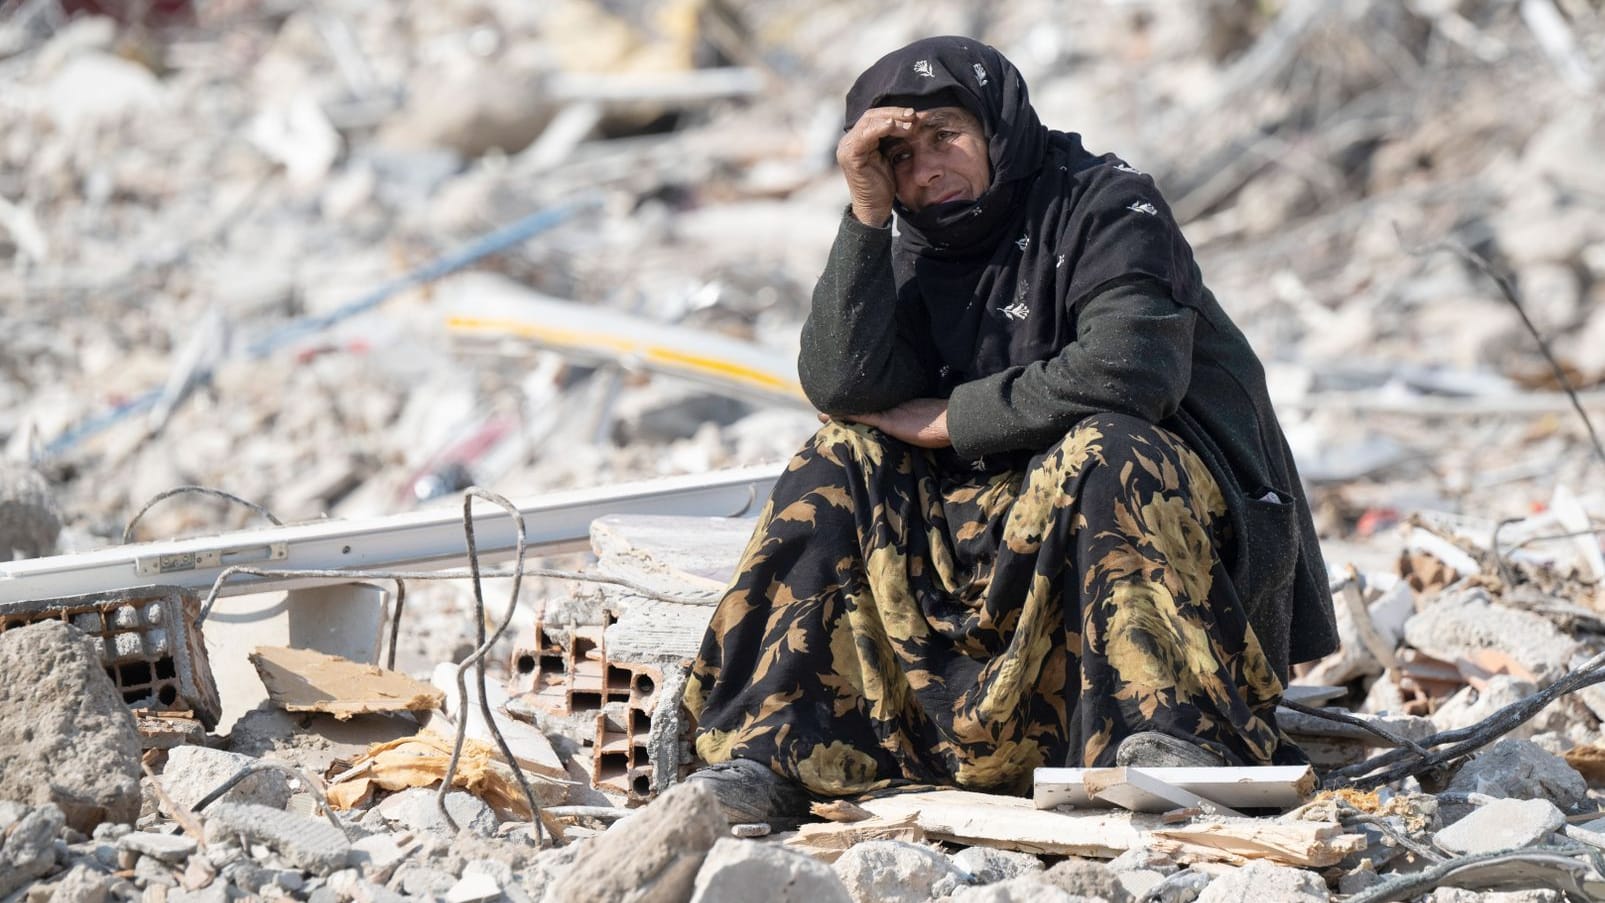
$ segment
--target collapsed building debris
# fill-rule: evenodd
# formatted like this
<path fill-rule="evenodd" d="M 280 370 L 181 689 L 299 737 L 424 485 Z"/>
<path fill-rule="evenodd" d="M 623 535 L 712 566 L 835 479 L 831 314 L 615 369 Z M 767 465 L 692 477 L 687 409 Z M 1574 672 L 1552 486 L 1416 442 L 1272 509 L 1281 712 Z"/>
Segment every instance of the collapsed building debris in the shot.
<path fill-rule="evenodd" d="M 963 4 L 825 7 L 804 17 L 780 3 L 348 4 L 189 7 L 174 31 L 122 27 L 49 0 L 9 5 L 0 25 L 0 311 L 0 444 L 38 472 L 0 463 L 0 561 L 0 639 L 0 893 L 24 899 L 420 899 L 1201 900 L 1550 900 L 1603 894 L 1605 703 L 1597 467 L 1579 411 L 1599 410 L 1605 265 L 1597 78 L 1603 30 L 1597 1 L 1109 4 L 998 9 L 981 24 Z M 1295 774 L 1045 769 L 1033 799 L 937 790 L 831 803 L 798 830 L 732 838 L 705 795 L 675 785 L 693 761 L 680 700 L 685 671 L 753 521 L 777 463 L 813 429 L 785 363 L 843 199 L 828 161 L 840 91 L 855 68 L 904 37 L 974 29 L 1031 68 L 1043 118 L 1141 163 L 1166 187 L 1218 294 L 1266 355 L 1277 403 L 1315 500 L 1340 607 L 1344 648 L 1300 671 L 1277 718 L 1313 761 Z M 267 587 L 370 579 L 361 668 L 407 673 L 405 700 L 326 686 L 327 701 L 362 695 L 348 720 L 280 708 L 302 664 L 280 662 L 260 708 L 229 712 L 213 671 L 261 684 L 240 645 L 208 617 Z M 560 567 L 475 568 L 454 514 L 396 512 L 477 483 L 535 491 L 762 462 L 767 469 L 643 499 L 604 491 L 520 506 L 528 551 L 592 546 L 589 583 L 565 593 Z M 215 483 L 286 516 L 278 528 L 90 550 L 158 488 Z M 190 499 L 135 518 L 146 537 L 236 525 Z M 1514 275 L 1515 310 L 1465 257 L 1413 252 L 1448 237 Z M 511 518 L 471 517 L 486 562 L 516 555 Z M 591 335 L 556 334 L 547 322 L 583 305 Z M 492 292 L 527 303 L 474 320 L 473 297 Z M 335 591 L 283 605 L 340 605 Z"/>

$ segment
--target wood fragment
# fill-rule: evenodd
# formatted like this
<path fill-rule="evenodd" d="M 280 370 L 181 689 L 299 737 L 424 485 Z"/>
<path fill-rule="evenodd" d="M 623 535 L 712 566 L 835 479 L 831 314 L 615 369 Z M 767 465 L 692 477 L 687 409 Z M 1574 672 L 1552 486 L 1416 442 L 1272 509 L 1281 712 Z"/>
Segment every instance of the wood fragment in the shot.
<path fill-rule="evenodd" d="M 1241 817 L 1241 813 L 1199 795 L 1172 785 L 1156 777 L 1144 769 L 1131 767 L 1091 769 L 1083 776 L 1083 789 L 1095 801 L 1113 805 L 1135 812 L 1166 813 L 1180 809 L 1212 810 L 1218 814 Z"/>
<path fill-rule="evenodd" d="M 851 847 L 860 842 L 878 840 L 894 840 L 917 844 L 926 842 L 926 834 L 919 825 L 917 813 L 910 812 L 900 816 L 879 818 L 873 817 L 853 823 L 829 822 L 804 824 L 791 836 L 782 841 L 788 848 L 807 854 L 828 863 L 833 862 Z"/>
<path fill-rule="evenodd" d="M 859 801 L 862 807 L 880 818 L 900 818 L 914 815 L 920 828 L 932 839 L 1041 854 L 1070 855 L 1110 858 L 1145 842 L 1145 828 L 1160 825 L 1160 817 L 1115 810 L 1081 813 L 1050 811 L 1036 808 L 1030 799 L 956 790 L 941 790 L 890 795 L 876 799 Z"/>
<path fill-rule="evenodd" d="M 1175 827 L 1162 827 L 1152 831 L 1152 845 L 1157 851 L 1194 859 L 1217 860 L 1239 865 L 1257 859 L 1299 867 L 1324 867 L 1334 865 L 1348 855 L 1366 849 L 1365 835 L 1343 833 L 1342 826 L 1334 822 L 1279 822 L 1260 819 L 1235 819 L 1226 821 L 1197 823 Z"/>
<path fill-rule="evenodd" d="M 1145 768 L 1143 772 L 1162 782 L 1219 804 L 1236 808 L 1290 808 L 1300 804 L 1315 792 L 1317 783 L 1313 770 L 1307 766 L 1253 766 L 1249 767 Z M 1034 798 L 1036 807 L 1046 809 L 1062 806 L 1086 808 L 1101 806 L 1099 802 L 1087 793 L 1084 783 L 1086 773 L 1099 770 L 1076 768 L 1038 768 L 1034 780 Z"/>
<path fill-rule="evenodd" d="M 826 802 L 816 802 L 811 804 L 810 811 L 814 815 L 832 822 L 849 823 L 864 821 L 873 817 L 869 812 L 851 801 L 842 799 L 837 799 Z"/>
<path fill-rule="evenodd" d="M 257 647 L 249 655 L 273 703 L 288 712 L 325 712 L 343 721 L 359 714 L 430 710 L 440 706 L 445 698 L 439 691 L 406 675 L 312 650 L 283 647 Z"/>

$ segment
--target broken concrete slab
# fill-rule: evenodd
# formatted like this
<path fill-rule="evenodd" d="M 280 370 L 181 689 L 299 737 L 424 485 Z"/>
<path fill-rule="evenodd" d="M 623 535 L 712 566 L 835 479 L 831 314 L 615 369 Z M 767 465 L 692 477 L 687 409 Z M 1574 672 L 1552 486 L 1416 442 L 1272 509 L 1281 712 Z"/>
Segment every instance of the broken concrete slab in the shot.
<path fill-rule="evenodd" d="M 1475 587 L 1446 591 L 1433 603 L 1406 622 L 1404 636 L 1410 645 L 1436 658 L 1451 662 L 1485 649 L 1498 649 L 1538 674 L 1557 675 L 1566 669 L 1580 648 L 1577 641 L 1563 632 L 1549 619 L 1535 613 L 1496 604 L 1486 589 Z"/>
<path fill-rule="evenodd" d="M 675 786 L 629 818 L 618 821 L 603 834 L 594 839 L 586 855 L 557 881 L 547 897 L 577 903 L 609 903 L 625 899 L 642 903 L 680 903 L 691 895 L 697 874 L 710 850 L 729 828 L 713 792 L 700 783 L 684 783 Z"/>
<path fill-rule="evenodd" d="M 1131 903 L 1131 897 L 1112 870 L 1103 863 L 1083 859 L 1071 858 L 1057 864 L 1046 870 L 1042 877 L 1043 882 L 1061 889 L 1077 897 L 1105 899 L 1111 903 Z"/>
<path fill-rule="evenodd" d="M 854 845 L 831 866 L 855 903 L 918 903 L 946 896 L 968 883 L 966 874 L 958 870 L 945 856 L 929 847 L 895 841 L 868 841 Z"/>
<path fill-rule="evenodd" d="M 1526 847 L 1543 842 L 1565 825 L 1565 815 L 1547 799 L 1497 799 L 1479 807 L 1468 815 L 1436 833 L 1432 841 L 1442 849 L 1454 855 L 1470 855 Z"/>
<path fill-rule="evenodd" d="M 139 813 L 140 743 L 134 720 L 121 696 L 104 670 L 95 644 L 78 630 L 59 620 L 6 630 L 0 637 L 0 762 L 0 797 L 29 804 L 56 803 L 72 828 L 87 833 L 103 821 L 132 822 Z"/>
<path fill-rule="evenodd" d="M 197 848 L 197 842 L 189 836 L 140 831 L 135 831 L 118 838 L 117 849 L 153 858 L 166 863 L 179 863 L 188 858 Z"/>
<path fill-rule="evenodd" d="M 1587 782 L 1564 759 L 1546 751 L 1530 741 L 1518 739 L 1504 739 L 1493 744 L 1466 763 L 1450 782 L 1447 789 L 1451 792 L 1483 794 L 1494 797 L 1520 799 L 1547 799 L 1563 810 L 1569 810 L 1587 797 Z M 1445 806 L 1445 821 L 1451 820 L 1451 814 Z"/>
<path fill-rule="evenodd" d="M 325 712 L 343 720 L 359 715 L 405 711 L 423 712 L 438 708 L 445 698 L 438 689 L 400 673 L 311 650 L 282 647 L 258 647 L 248 655 L 274 704 L 290 712 Z"/>
<path fill-rule="evenodd" d="M 721 837 L 709 851 L 695 880 L 691 903 L 743 903 L 758 896 L 773 903 L 851 903 L 847 890 L 830 866 L 809 856 L 791 851 L 782 846 Z"/>
<path fill-rule="evenodd" d="M 447 822 L 439 807 L 437 790 L 426 788 L 411 788 L 389 796 L 377 806 L 377 811 L 390 821 L 417 832 L 425 832 L 448 838 L 458 833 Z M 466 829 L 483 836 L 493 836 L 499 823 L 490 806 L 471 794 L 461 791 L 452 791 L 446 795 L 446 807 L 459 830 Z"/>
<path fill-rule="evenodd" d="M 246 767 L 256 764 L 257 760 L 248 756 L 201 746 L 181 746 L 171 750 L 159 779 L 165 792 L 177 804 L 190 809 L 228 779 Z M 288 774 L 276 768 L 261 768 L 237 783 L 219 799 L 223 801 L 255 804 L 281 809 L 287 807 L 292 794 Z"/>
<path fill-rule="evenodd" d="M 234 838 L 266 845 L 276 851 L 292 865 L 322 876 L 344 867 L 349 859 L 350 844 L 344 833 L 327 821 L 254 804 L 215 803 L 204 811 L 207 843 L 220 843 Z"/>

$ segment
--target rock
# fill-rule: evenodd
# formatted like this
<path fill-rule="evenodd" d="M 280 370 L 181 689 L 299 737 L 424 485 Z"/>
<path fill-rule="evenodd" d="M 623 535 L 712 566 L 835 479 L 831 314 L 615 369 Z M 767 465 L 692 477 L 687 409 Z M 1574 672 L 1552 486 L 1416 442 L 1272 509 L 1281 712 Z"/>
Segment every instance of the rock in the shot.
<path fill-rule="evenodd" d="M 13 799 L 27 804 L 55 803 L 74 829 L 88 833 L 103 821 L 133 822 L 139 814 L 140 742 L 132 715 L 101 664 L 97 645 L 74 628 L 60 621 L 48 621 L 0 633 L 0 763 L 0 799 Z"/>
<path fill-rule="evenodd" d="M 252 757 L 206 747 L 186 745 L 169 750 L 168 759 L 160 778 L 163 788 L 176 803 L 190 809 L 239 770 L 256 762 Z M 265 767 L 253 773 L 238 783 L 222 796 L 219 801 L 255 804 L 281 809 L 288 805 L 292 793 L 286 772 Z"/>
<path fill-rule="evenodd" d="M 326 820 L 310 818 L 293 813 L 258 805 L 220 802 L 208 807 L 204 813 L 208 844 L 238 836 L 250 842 L 262 843 L 275 850 L 291 864 L 316 874 L 322 875 L 344 867 L 349 857 L 350 845 L 345 835 Z"/>
<path fill-rule="evenodd" d="M 1117 872 L 1116 876 L 1123 888 L 1135 899 L 1140 900 L 1151 890 L 1161 884 L 1165 879 L 1167 875 L 1158 871 L 1147 869 L 1134 869 Z"/>
<path fill-rule="evenodd" d="M 848 892 L 830 866 L 821 861 L 775 844 L 765 844 L 722 837 L 709 851 L 695 880 L 691 903 L 736 903 L 759 898 L 776 903 L 850 903 Z"/>
<path fill-rule="evenodd" d="M 1412 646 L 1446 662 L 1470 656 L 1478 650 L 1491 648 L 1505 652 L 1536 674 L 1559 674 L 1567 667 L 1579 648 L 1577 641 L 1560 630 L 1550 619 L 1535 613 L 1493 604 L 1485 588 L 1475 587 L 1456 593 L 1445 593 L 1438 601 L 1410 619 L 1405 626 L 1405 639 Z"/>
<path fill-rule="evenodd" d="M 1075 896 L 1088 897 L 1100 897 L 1111 903 L 1130 903 L 1131 897 L 1112 870 L 1107 865 L 1089 860 L 1071 858 L 1057 864 L 1044 873 L 1043 880 Z"/>
<path fill-rule="evenodd" d="M 619 821 L 594 840 L 584 856 L 546 891 L 547 898 L 572 903 L 612 903 L 619 900 L 634 903 L 679 903 L 689 897 L 706 854 L 729 828 L 712 791 L 697 783 L 679 783 L 632 816 Z"/>
<path fill-rule="evenodd" d="M 0 461 L 0 562 L 46 556 L 54 554 L 61 529 L 60 514 L 45 479 L 34 469 Z"/>
<path fill-rule="evenodd" d="M 384 124 L 378 139 L 383 145 L 405 149 L 438 148 L 450 149 L 466 157 L 477 157 L 496 147 L 510 154 L 525 148 L 542 130 L 553 113 L 545 95 L 545 83 L 540 73 L 487 68 L 459 73 L 442 78 L 438 72 L 424 73 L 408 89 L 406 107 Z M 489 78 L 499 86 L 496 92 L 477 90 Z"/>
<path fill-rule="evenodd" d="M 55 884 L 50 899 L 52 903 L 106 903 L 110 897 L 110 893 L 114 880 L 112 876 L 96 869 L 80 864 L 72 867 L 64 877 Z"/>
<path fill-rule="evenodd" d="M 1433 840 L 1442 849 L 1456 855 L 1474 854 L 1526 847 L 1543 841 L 1566 824 L 1564 814 L 1546 799 L 1499 799 L 1482 806 L 1453 824 L 1437 832 Z"/>
<path fill-rule="evenodd" d="M 183 861 L 196 851 L 197 845 L 193 839 L 187 836 L 135 831 L 124 836 L 117 841 L 118 850 L 130 851 L 168 863 L 178 863 Z"/>
<path fill-rule="evenodd" d="M 1469 793 L 1473 792 L 1501 798 L 1526 799 L 1547 799 L 1563 810 L 1570 809 L 1587 797 L 1587 784 L 1581 775 L 1561 758 L 1546 751 L 1527 740 L 1505 739 L 1497 742 L 1476 756 L 1455 775 L 1447 789 L 1452 792 Z"/>
<path fill-rule="evenodd" d="M 851 846 L 832 866 L 855 903 L 916 903 L 944 896 L 967 884 L 965 873 L 961 872 L 942 854 L 928 847 L 900 841 L 867 841 Z"/>
<path fill-rule="evenodd" d="M 1197 897 L 1198 903 L 1266 903 L 1273 900 L 1279 903 L 1328 903 L 1330 896 L 1323 881 L 1312 872 L 1256 861 L 1214 879 Z"/>
<path fill-rule="evenodd" d="M 404 853 L 402 845 L 397 842 L 396 835 L 388 833 L 378 833 L 359 839 L 351 844 L 351 862 L 355 865 L 360 865 L 367 873 L 385 872 L 402 859 Z"/>
<path fill-rule="evenodd" d="M 1193 903 L 1210 883 L 1210 875 L 1191 869 L 1185 869 L 1169 876 L 1149 891 L 1142 903 Z"/>
<path fill-rule="evenodd" d="M 1181 868 L 1172 856 L 1143 847 L 1136 847 L 1126 851 L 1108 862 L 1106 867 L 1117 873 L 1132 870 L 1157 871 L 1167 875 L 1174 873 Z"/>
<path fill-rule="evenodd" d="M 1003 850 L 980 846 L 965 848 L 952 856 L 952 864 L 970 876 L 969 883 L 983 885 L 1004 881 L 1025 875 L 1044 871 L 1044 865 L 1038 857 L 1027 853 Z"/>
<path fill-rule="evenodd" d="M 495 878 L 481 872 L 466 874 L 448 889 L 445 895 L 446 903 L 486 903 L 500 899 L 502 895 L 502 886 Z"/>
<path fill-rule="evenodd" d="M 412 788 L 393 795 L 382 802 L 375 808 L 387 819 L 415 831 L 426 832 L 448 838 L 456 834 L 440 811 L 437 801 L 437 790 L 429 788 Z M 446 798 L 446 806 L 459 829 L 466 829 L 483 836 L 494 835 L 498 824 L 495 814 L 486 803 L 469 793 L 462 791 L 451 791 Z"/>
<path fill-rule="evenodd" d="M 1047 883 L 1041 875 L 1034 874 L 1017 877 L 1013 879 L 980 887 L 963 887 L 947 899 L 951 903 L 1082 903 L 1090 898 L 1074 895 L 1056 886 Z"/>
<path fill-rule="evenodd" d="M 57 860 L 55 838 L 65 825 L 65 815 L 55 805 L 46 804 L 31 811 L 15 824 L 0 846 L 0 898 L 48 873 L 55 867 Z"/>

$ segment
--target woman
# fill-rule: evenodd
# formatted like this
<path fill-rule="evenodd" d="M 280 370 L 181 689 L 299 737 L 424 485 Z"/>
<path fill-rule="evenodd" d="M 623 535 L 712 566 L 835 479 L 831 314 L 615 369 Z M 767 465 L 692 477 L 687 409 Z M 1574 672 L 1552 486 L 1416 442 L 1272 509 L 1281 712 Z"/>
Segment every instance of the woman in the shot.
<path fill-rule="evenodd" d="M 1191 252 L 1152 180 L 1114 156 L 1088 153 L 1077 136 L 1041 126 L 1018 71 L 993 48 L 963 37 L 926 38 L 878 60 L 851 88 L 838 156 L 853 199 L 814 295 L 799 362 L 804 388 L 827 422 L 778 481 L 734 582 L 716 611 L 684 695 L 705 767 L 693 776 L 712 785 L 734 820 L 795 816 L 810 796 L 853 794 L 906 782 L 1021 793 L 1039 765 L 1287 764 L 1305 761 L 1273 720 L 1292 663 L 1323 656 L 1337 646 L 1330 596 L 1308 508 L 1253 351 L 1204 286 Z"/>

